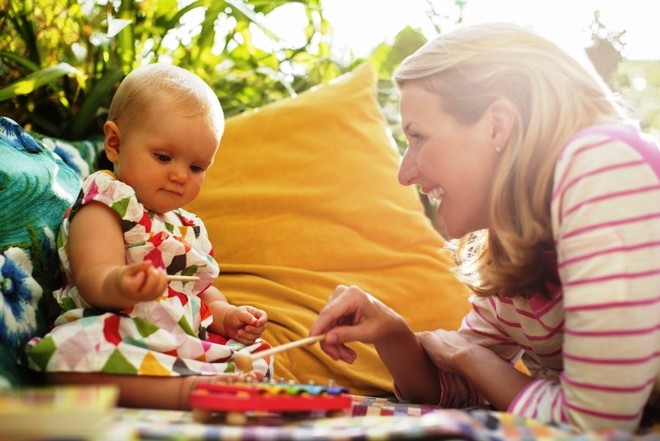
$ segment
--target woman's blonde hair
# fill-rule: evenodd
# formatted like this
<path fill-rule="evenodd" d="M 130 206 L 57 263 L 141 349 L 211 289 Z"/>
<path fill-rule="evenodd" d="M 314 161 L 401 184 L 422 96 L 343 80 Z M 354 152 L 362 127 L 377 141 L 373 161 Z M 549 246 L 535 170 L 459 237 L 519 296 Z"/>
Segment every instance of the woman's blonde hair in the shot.
<path fill-rule="evenodd" d="M 208 125 L 217 135 L 220 140 L 224 130 L 224 115 L 217 96 L 208 84 L 198 76 L 187 70 L 170 64 L 153 63 L 139 67 L 130 72 L 121 82 L 112 100 L 107 119 L 120 125 L 143 120 L 145 115 L 152 111 L 163 112 L 172 112 L 188 117 L 203 115 L 206 119 Z"/>
<path fill-rule="evenodd" d="M 464 27 L 432 40 L 402 62 L 392 77 L 399 87 L 408 82 L 414 82 L 437 96 L 440 107 L 466 125 L 476 122 L 492 102 L 500 98 L 509 99 L 517 107 L 517 120 L 508 144 L 503 152 L 493 183 L 490 212 L 491 224 L 490 229 L 475 232 L 449 244 L 458 262 L 455 273 L 478 295 L 529 296 L 536 292 L 548 294 L 547 285 L 557 284 L 556 257 L 551 227 L 550 200 L 555 162 L 561 149 L 576 131 L 592 124 L 623 120 L 623 115 L 608 88 L 596 74 L 582 65 L 555 44 L 524 27 L 505 23 L 493 23 Z"/>

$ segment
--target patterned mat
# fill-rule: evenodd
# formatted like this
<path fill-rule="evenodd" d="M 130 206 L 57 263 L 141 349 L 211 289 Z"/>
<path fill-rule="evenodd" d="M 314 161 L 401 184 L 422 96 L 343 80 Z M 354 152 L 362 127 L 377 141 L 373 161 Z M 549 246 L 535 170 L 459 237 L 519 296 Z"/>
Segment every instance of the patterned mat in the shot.
<path fill-rule="evenodd" d="M 434 407 L 404 404 L 381 398 L 355 396 L 352 407 L 346 416 L 313 418 L 303 417 L 286 419 L 276 416 L 264 416 L 256 417 L 243 426 L 228 425 L 220 421 L 213 421 L 203 424 L 195 422 L 191 412 L 169 411 L 118 408 L 111 428 L 103 439 L 170 440 L 328 440 L 440 440 L 444 439 L 478 441 L 533 441 L 537 440 L 606 441 L 652 441 L 660 440 L 660 432 L 632 435 L 615 431 L 577 434 L 565 428 L 544 425 L 529 419 L 515 416 L 510 414 L 479 409 L 468 410 L 440 409 Z"/>

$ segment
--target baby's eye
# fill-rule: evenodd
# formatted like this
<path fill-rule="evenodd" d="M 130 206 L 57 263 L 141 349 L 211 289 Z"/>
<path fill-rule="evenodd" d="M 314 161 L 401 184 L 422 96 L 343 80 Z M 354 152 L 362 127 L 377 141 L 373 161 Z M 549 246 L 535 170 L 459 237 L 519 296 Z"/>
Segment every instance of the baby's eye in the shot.
<path fill-rule="evenodd" d="M 169 155 L 158 153 L 154 153 L 155 158 L 159 161 L 163 162 L 167 162 L 171 161 L 171 157 Z"/>
<path fill-rule="evenodd" d="M 193 173 L 201 173 L 205 171 L 204 167 L 193 165 L 190 168 Z"/>

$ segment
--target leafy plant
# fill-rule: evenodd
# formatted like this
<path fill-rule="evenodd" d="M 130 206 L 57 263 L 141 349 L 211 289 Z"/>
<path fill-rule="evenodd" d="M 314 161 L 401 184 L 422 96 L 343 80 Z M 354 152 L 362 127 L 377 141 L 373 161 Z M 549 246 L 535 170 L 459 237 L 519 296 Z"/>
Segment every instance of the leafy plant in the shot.
<path fill-rule="evenodd" d="M 293 94 L 335 77 L 348 69 L 331 59 L 325 36 L 329 28 L 323 16 L 319 0 L 192 0 L 185 2 L 174 0 L 118 0 L 109 2 L 89 0 L 8 0 L 7 13 L 0 17 L 0 73 L 4 82 L 0 86 L 0 113 L 38 132 L 66 139 L 80 139 L 99 132 L 108 105 L 118 83 L 126 73 L 141 64 L 158 61 L 176 64 L 189 69 L 204 78 L 217 92 L 227 115 L 235 114 Z M 263 24 L 264 17 L 274 9 L 295 3 L 309 21 L 304 30 L 305 42 L 298 47 L 288 47 Z M 271 50 L 262 49 L 254 42 L 256 35 L 268 40 Z"/>
<path fill-rule="evenodd" d="M 363 60 L 358 59 L 340 60 L 333 58 L 330 35 L 332 28 L 323 15 L 322 0 L 0 0 L 3 12 L 0 16 L 0 114 L 12 118 L 23 126 L 46 135 L 76 140 L 100 133 L 108 105 L 119 81 L 136 66 L 156 61 L 173 63 L 191 70 L 206 80 L 217 93 L 227 117 L 298 93 L 316 84 L 327 82 Z M 660 104 L 657 62 L 634 62 L 623 59 L 620 54 L 624 32 L 611 32 L 602 24 L 596 10 L 592 27 L 596 47 L 589 55 L 608 82 L 636 109 L 645 129 L 660 133 L 660 122 L 656 110 Z M 401 149 L 406 146 L 398 124 L 397 92 L 389 79 L 393 70 L 404 58 L 427 40 L 417 29 L 405 28 L 398 33 L 394 44 L 380 44 L 369 57 L 379 75 L 379 99 Z M 301 15 L 307 23 L 302 27 L 303 41 L 293 45 L 284 41 L 266 26 L 268 14 L 277 12 L 279 7 Z M 427 0 L 427 15 L 439 34 L 444 24 L 460 21 L 466 0 L 454 0 L 453 5 L 444 3 L 442 12 L 433 0 Z"/>

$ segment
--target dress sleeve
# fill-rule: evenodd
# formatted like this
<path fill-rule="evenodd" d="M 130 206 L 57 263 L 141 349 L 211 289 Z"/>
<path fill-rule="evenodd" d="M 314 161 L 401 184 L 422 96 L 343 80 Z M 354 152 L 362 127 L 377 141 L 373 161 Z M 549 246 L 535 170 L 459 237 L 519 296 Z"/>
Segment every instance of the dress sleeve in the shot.
<path fill-rule="evenodd" d="M 81 206 L 93 202 L 98 202 L 106 205 L 113 210 L 126 222 L 131 222 L 136 223 L 141 221 L 145 214 L 144 206 L 138 201 L 133 188 L 119 180 L 110 172 L 103 170 L 94 173 L 86 178 L 83 183 L 81 191 L 81 196 L 74 207 L 74 211 Z"/>
<path fill-rule="evenodd" d="M 600 127 L 583 133 L 568 144 L 558 159 L 551 207 L 560 278 L 563 292 L 565 317 L 563 351 L 563 370 L 558 381 L 538 378 L 521 391 L 509 408 L 510 412 L 550 423 L 566 423 L 585 429 L 618 428 L 633 431 L 638 425 L 645 405 L 652 391 L 660 365 L 660 194 L 660 155 L 656 146 L 639 138 L 634 130 Z"/>
<path fill-rule="evenodd" d="M 215 260 L 213 246 L 204 223 L 202 219 L 195 214 L 180 208 L 177 213 L 184 225 L 191 227 L 194 232 L 194 237 L 187 237 L 188 240 L 205 258 L 211 266 L 210 277 L 214 278 L 218 276 L 219 272 L 218 262 Z"/>

